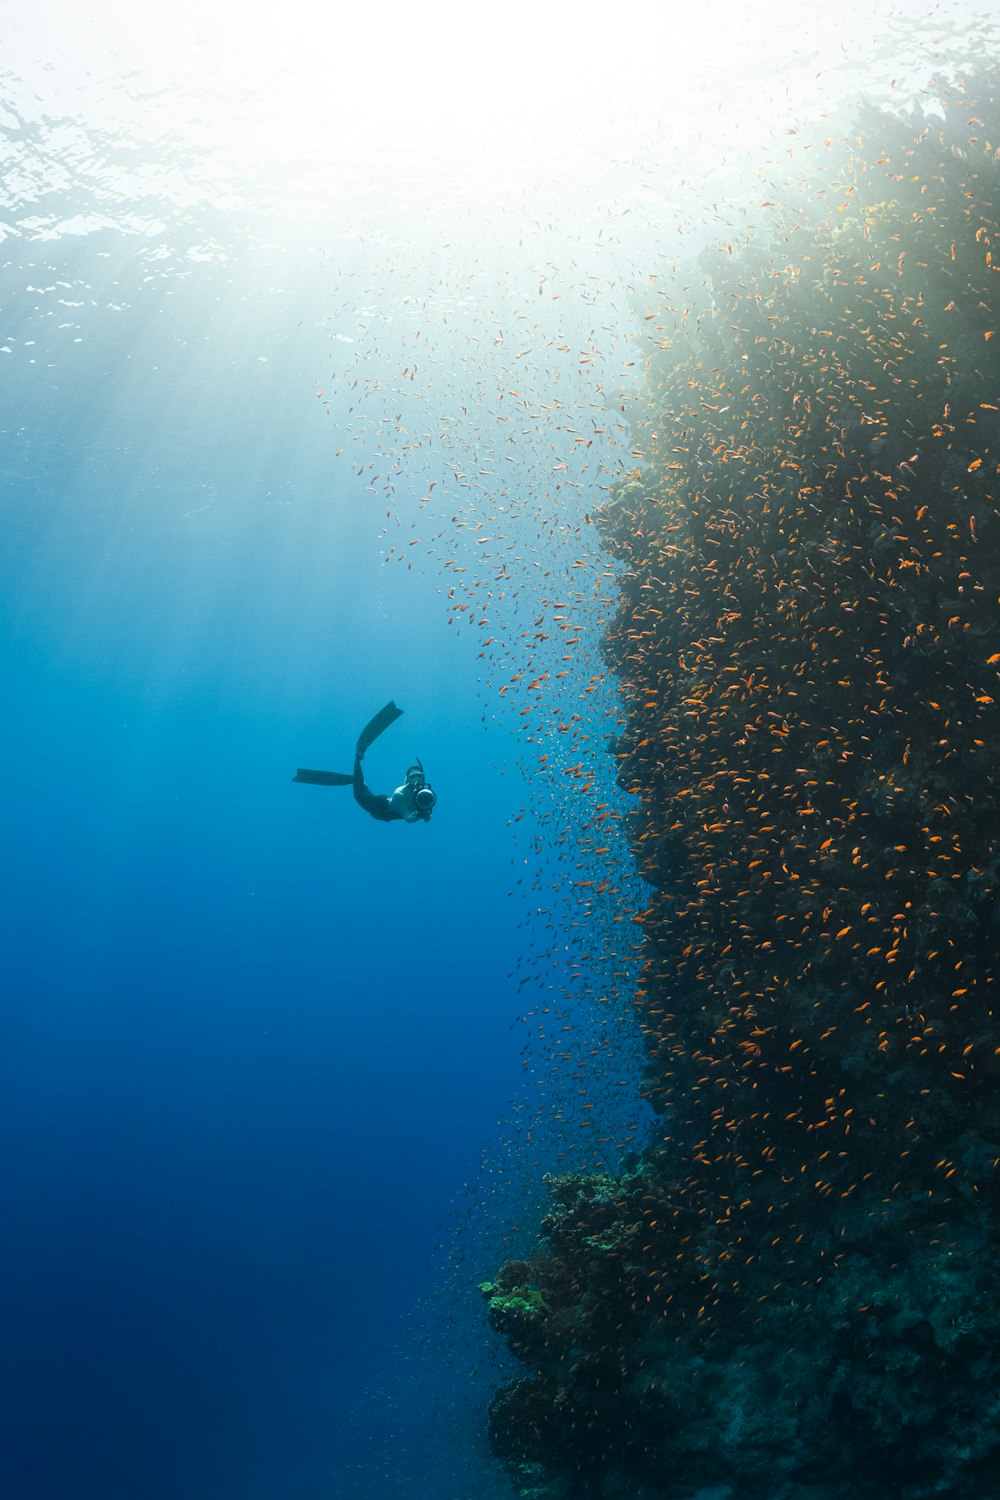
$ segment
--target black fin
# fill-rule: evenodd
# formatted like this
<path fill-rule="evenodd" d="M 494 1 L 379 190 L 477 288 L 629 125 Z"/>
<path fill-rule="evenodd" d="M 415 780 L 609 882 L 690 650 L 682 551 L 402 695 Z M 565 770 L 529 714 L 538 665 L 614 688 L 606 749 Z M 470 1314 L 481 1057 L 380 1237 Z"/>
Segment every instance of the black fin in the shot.
<path fill-rule="evenodd" d="M 357 753 L 359 757 L 363 756 L 372 743 L 402 715 L 403 711 L 396 706 L 394 702 L 390 701 L 374 716 L 364 728 L 359 736 L 357 743 Z"/>
<path fill-rule="evenodd" d="M 297 782 L 327 786 L 347 786 L 353 783 L 353 775 L 349 774 L 299 768 L 292 780 Z"/>

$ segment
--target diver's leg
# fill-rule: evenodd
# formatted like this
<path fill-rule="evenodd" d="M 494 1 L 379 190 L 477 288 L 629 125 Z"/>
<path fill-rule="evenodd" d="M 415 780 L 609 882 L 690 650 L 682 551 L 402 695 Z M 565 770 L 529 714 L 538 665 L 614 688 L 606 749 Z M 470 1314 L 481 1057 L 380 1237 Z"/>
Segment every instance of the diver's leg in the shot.
<path fill-rule="evenodd" d="M 359 755 L 355 761 L 353 781 L 354 796 L 359 805 L 375 819 L 381 821 L 396 821 L 399 815 L 390 807 L 389 798 L 381 794 L 373 794 L 364 781 L 361 759 Z"/>
<path fill-rule="evenodd" d="M 357 742 L 357 755 L 362 758 L 369 747 L 397 718 L 401 716 L 403 711 L 396 706 L 394 702 L 390 701 L 376 714 L 362 730 Z"/>

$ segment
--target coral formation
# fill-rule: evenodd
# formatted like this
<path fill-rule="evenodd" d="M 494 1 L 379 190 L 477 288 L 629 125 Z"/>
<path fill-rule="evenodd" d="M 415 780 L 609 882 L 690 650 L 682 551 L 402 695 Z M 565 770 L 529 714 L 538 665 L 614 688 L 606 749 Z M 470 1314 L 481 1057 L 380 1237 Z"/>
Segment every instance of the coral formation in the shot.
<path fill-rule="evenodd" d="M 606 549 L 623 564 L 618 611 L 605 645 L 621 686 L 627 725 L 616 746 L 621 786 L 638 795 L 633 852 L 652 892 L 641 921 L 645 969 L 634 1001 L 648 1056 L 645 1092 L 657 1114 L 656 1142 L 614 1175 L 555 1176 L 537 1253 L 486 1283 L 490 1323 L 527 1367 L 491 1404 L 491 1442 L 522 1496 L 548 1500 L 773 1500 L 994 1499 L 1000 1464 L 1000 1027 L 994 1012 L 1000 933 L 1000 680 L 1000 331 L 993 248 L 1000 238 L 1000 73 L 934 86 L 940 111 L 901 117 L 865 108 L 848 131 L 808 141 L 809 177 L 781 203 L 768 202 L 743 246 L 719 246 L 661 290 L 637 438 L 645 457 L 598 516 Z"/>

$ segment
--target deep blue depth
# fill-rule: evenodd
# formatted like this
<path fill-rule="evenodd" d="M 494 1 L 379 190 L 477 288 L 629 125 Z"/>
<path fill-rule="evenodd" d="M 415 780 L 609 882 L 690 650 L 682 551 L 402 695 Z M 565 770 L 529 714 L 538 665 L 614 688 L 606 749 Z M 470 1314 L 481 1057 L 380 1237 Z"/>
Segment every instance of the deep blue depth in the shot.
<path fill-rule="evenodd" d="M 517 950 L 508 821 L 524 800 L 507 739 L 477 694 L 476 640 L 448 627 L 432 570 L 383 563 L 382 508 L 333 456 L 338 440 L 314 398 L 329 357 L 318 262 L 292 298 L 257 302 L 210 270 L 165 294 L 137 290 L 127 311 L 91 310 L 81 343 L 44 329 L 8 356 L 0 454 L 6 512 L 2 629 L 6 731 L 0 744 L 5 809 L 0 970 L 5 994 L 0 1072 L 0 1487 L 10 1500 L 274 1500 L 339 1494 L 337 1428 L 363 1383 L 383 1372 L 402 1321 L 433 1281 L 427 1263 L 444 1220 L 517 1082 L 508 973 Z M 376 825 L 343 792 L 291 784 L 297 764 L 349 769 L 358 728 L 391 695 L 407 714 L 367 756 L 369 783 L 389 791 L 419 753 L 440 795 L 431 826 Z M 8 264 L 8 338 L 28 332 L 24 283 L 40 272 Z M 98 238 L 74 254 L 76 275 L 104 275 Z"/>

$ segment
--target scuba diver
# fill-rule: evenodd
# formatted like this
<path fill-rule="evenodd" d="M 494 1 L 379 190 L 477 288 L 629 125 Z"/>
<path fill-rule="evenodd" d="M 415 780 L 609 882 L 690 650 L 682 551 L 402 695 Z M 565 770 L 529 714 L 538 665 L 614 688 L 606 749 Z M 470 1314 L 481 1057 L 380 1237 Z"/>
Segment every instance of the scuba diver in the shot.
<path fill-rule="evenodd" d="M 436 802 L 436 795 L 428 785 L 419 759 L 407 770 L 405 782 L 389 795 L 373 793 L 365 783 L 362 766 L 363 757 L 370 746 L 403 712 L 391 700 L 364 728 L 358 738 L 352 774 L 311 770 L 299 768 L 293 781 L 326 786 L 340 786 L 353 785 L 354 799 L 377 821 L 429 821 Z"/>

